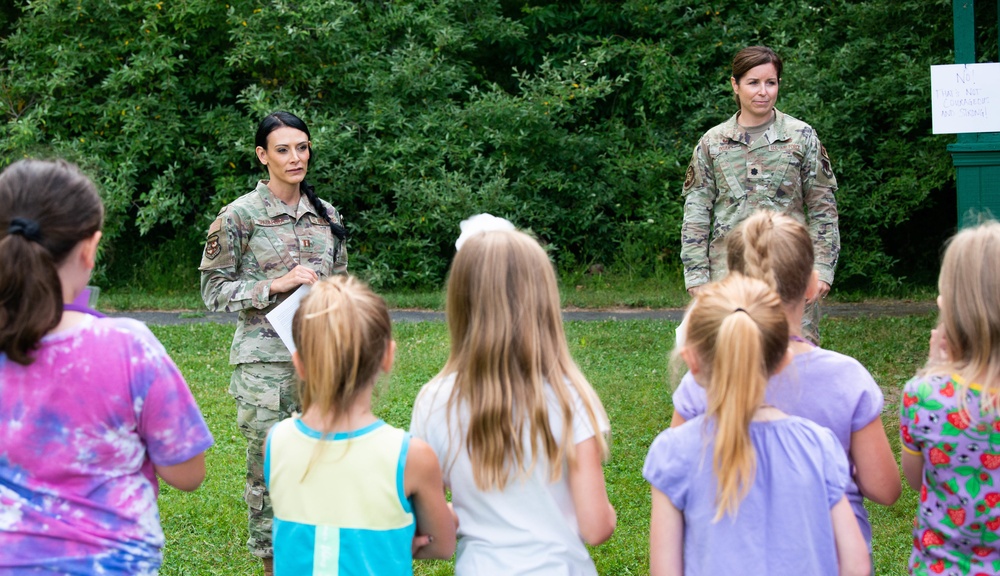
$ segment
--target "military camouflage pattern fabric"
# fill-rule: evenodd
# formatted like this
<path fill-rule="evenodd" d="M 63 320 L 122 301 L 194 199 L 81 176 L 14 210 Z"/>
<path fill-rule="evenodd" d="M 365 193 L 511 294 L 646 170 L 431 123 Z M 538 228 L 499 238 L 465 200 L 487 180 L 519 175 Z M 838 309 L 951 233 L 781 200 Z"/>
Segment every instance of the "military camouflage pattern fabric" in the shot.
<path fill-rule="evenodd" d="M 297 265 L 306 266 L 317 272 L 320 278 L 346 272 L 347 258 L 345 247 L 331 232 L 329 224 L 314 210 L 306 196 L 302 196 L 297 206 L 288 206 L 275 197 L 261 180 L 255 189 L 222 209 L 209 229 L 200 267 L 202 298 L 211 311 L 240 311 L 230 351 L 230 363 L 236 365 L 228 392 L 237 400 L 239 428 L 247 440 L 247 482 L 244 496 L 249 510 L 249 549 L 255 556 L 271 558 L 271 512 L 269 498 L 264 489 L 262 451 L 264 439 L 270 427 L 296 410 L 295 376 L 290 354 L 264 315 L 291 293 L 270 294 L 271 281 L 284 275 Z M 332 221 L 342 224 L 342 219 L 333 206 L 324 203 Z"/>
<path fill-rule="evenodd" d="M 690 288 L 721 279 L 726 275 L 724 240 L 729 231 L 757 210 L 767 209 L 787 214 L 807 226 L 814 243 L 817 270 L 821 281 L 832 284 L 840 248 L 837 207 L 834 195 L 837 185 L 828 156 L 812 127 L 775 109 L 775 121 L 759 139 L 751 143 L 747 131 L 739 126 L 736 115 L 708 131 L 695 147 L 685 178 L 683 193 L 685 199 L 681 251 L 686 287 Z"/>
<path fill-rule="evenodd" d="M 248 508 L 249 535 L 247 545 L 253 555 L 267 559 L 273 556 L 272 539 L 272 524 L 273 514 L 269 494 L 265 487 L 263 467 L 263 449 L 267 434 L 271 427 L 299 410 L 295 388 L 295 375 L 292 363 L 256 363 L 238 365 L 233 373 L 229 390 L 237 402 L 237 424 L 247 443 L 247 468 L 245 489 L 243 496 Z M 274 410 L 259 404 L 261 398 L 266 398 L 266 404 L 274 405 Z"/>
<path fill-rule="evenodd" d="M 211 311 L 240 311 L 230 353 L 230 364 L 253 362 L 289 362 L 290 354 L 264 315 L 291 293 L 270 294 L 271 280 L 284 275 L 297 265 L 306 266 L 317 272 L 320 278 L 346 272 L 347 256 L 344 244 L 334 237 L 327 222 L 314 211 L 304 194 L 296 207 L 287 206 L 270 192 L 265 181 L 260 181 L 255 189 L 222 209 L 209 230 L 200 268 L 202 298 Z M 324 203 L 332 220 L 342 224 L 341 217 L 331 205 Z"/>
<path fill-rule="evenodd" d="M 821 345 L 819 325 L 821 317 L 821 309 L 819 301 L 807 303 L 804 310 L 801 323 L 802 336 L 817 346 Z"/>

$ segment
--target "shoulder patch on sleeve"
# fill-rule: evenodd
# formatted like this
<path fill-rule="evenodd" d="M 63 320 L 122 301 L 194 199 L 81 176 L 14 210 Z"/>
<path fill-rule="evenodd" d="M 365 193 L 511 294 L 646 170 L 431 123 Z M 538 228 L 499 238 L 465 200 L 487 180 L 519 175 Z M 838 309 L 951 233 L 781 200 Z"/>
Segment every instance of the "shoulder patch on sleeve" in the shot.
<path fill-rule="evenodd" d="M 207 236 L 200 268 L 203 269 L 212 269 L 225 267 L 231 265 L 232 257 L 228 250 L 228 236 L 226 231 L 222 229 L 223 219 L 220 211 L 220 216 L 210 225 Z"/>
<path fill-rule="evenodd" d="M 821 144 L 820 147 L 820 162 L 823 173 L 827 178 L 833 178 L 833 174 L 830 160 L 825 146 Z"/>
<path fill-rule="evenodd" d="M 689 188 L 693 185 L 695 178 L 695 172 L 693 164 L 689 164 L 686 171 L 685 176 L 683 187 L 685 189 Z"/>

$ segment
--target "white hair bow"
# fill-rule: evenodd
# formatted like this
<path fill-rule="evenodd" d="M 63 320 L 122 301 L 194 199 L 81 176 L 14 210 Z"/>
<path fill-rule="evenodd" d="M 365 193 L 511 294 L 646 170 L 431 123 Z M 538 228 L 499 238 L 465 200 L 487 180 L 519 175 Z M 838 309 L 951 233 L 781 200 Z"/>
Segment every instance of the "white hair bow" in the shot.
<path fill-rule="evenodd" d="M 493 231 L 514 230 L 515 226 L 509 221 L 505 219 L 497 217 L 487 213 L 481 213 L 460 222 L 461 233 L 455 244 L 456 251 L 460 250 L 465 241 L 476 234 Z"/>

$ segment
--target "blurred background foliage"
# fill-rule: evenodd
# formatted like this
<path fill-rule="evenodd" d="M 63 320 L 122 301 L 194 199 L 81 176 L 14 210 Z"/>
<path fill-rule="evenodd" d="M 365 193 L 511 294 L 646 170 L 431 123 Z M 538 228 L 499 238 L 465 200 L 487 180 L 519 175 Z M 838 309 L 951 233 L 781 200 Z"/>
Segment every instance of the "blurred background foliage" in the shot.
<path fill-rule="evenodd" d="M 954 62 L 950 0 L 859 1 L 503 0 L 18 0 L 0 7 L 0 165 L 27 156 L 63 156 L 79 164 L 100 183 L 109 213 L 99 284 L 185 290 L 195 285 L 204 232 L 220 207 L 247 192 L 264 173 L 253 156 L 253 134 L 259 118 L 276 109 L 290 110 L 310 124 L 314 149 L 309 175 L 320 195 L 341 209 L 350 230 L 350 268 L 380 289 L 434 288 L 444 279 L 461 219 L 483 210 L 506 217 L 544 241 L 564 275 L 602 269 L 642 277 L 677 277 L 683 173 L 700 134 L 735 112 L 728 81 L 731 56 L 745 45 L 769 44 L 786 60 L 778 108 L 813 124 L 828 150 L 838 178 L 843 248 L 836 287 L 891 295 L 903 284 L 934 281 L 940 243 L 956 227 L 954 170 L 946 147 L 955 137 L 931 135 L 929 66 Z M 997 60 L 996 3 L 982 1 L 976 6 L 981 61 Z"/>

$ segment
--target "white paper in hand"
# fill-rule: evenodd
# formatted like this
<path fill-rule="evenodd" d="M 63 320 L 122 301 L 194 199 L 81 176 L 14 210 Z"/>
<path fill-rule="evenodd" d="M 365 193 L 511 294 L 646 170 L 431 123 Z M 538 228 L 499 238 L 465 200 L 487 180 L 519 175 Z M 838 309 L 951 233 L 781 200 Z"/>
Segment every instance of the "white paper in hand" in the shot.
<path fill-rule="evenodd" d="M 303 284 L 297 289 L 286 299 L 265 316 L 271 324 L 282 341 L 286 346 L 290 352 L 294 353 L 297 350 L 293 340 L 292 331 L 292 321 L 302 299 L 310 290 L 310 285 Z"/>

